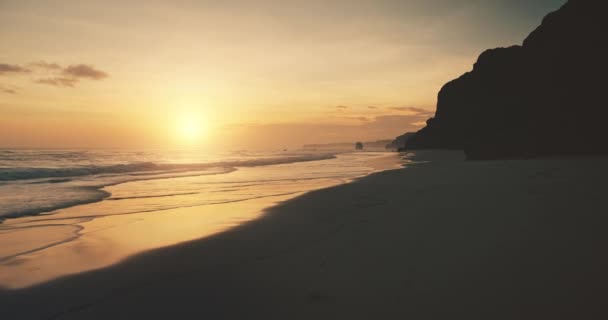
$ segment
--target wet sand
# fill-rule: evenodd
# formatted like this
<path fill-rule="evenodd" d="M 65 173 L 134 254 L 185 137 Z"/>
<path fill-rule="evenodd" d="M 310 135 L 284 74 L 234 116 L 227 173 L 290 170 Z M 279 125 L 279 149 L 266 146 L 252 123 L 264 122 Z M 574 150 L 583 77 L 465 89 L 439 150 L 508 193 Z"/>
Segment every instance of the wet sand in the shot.
<path fill-rule="evenodd" d="M 308 193 L 265 210 L 260 218 L 213 236 L 143 253 L 109 267 L 22 289 L 0 291 L 0 319 L 133 319 L 198 318 L 221 319 L 383 319 L 390 318 L 435 319 L 606 319 L 605 304 L 608 286 L 607 266 L 608 223 L 606 198 L 608 171 L 606 158 L 543 159 L 523 161 L 464 162 L 459 154 L 447 152 L 420 152 L 412 158 L 414 162 L 403 169 L 380 172 L 351 183 Z"/>
<path fill-rule="evenodd" d="M 199 174 L 195 172 L 190 176 L 174 177 L 133 181 L 105 187 L 102 191 L 108 193 L 109 197 L 102 201 L 54 211 L 48 214 L 6 220 L 0 228 L 0 287 L 16 289 L 34 285 L 60 277 L 106 267 L 132 256 L 146 251 L 206 237 L 229 229 L 259 217 L 265 209 L 310 191 L 338 185 L 379 170 L 399 168 L 401 163 L 397 154 L 360 152 L 339 155 L 335 158 L 309 162 L 298 162 L 266 166 L 244 167 L 225 174 Z"/>

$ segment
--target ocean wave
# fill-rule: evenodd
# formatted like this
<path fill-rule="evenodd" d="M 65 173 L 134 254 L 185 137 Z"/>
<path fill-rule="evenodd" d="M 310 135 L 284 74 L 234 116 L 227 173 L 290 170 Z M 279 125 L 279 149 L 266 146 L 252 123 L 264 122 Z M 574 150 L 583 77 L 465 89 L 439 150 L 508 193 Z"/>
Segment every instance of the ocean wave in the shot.
<path fill-rule="evenodd" d="M 7 181 L 26 180 L 48 178 L 63 178 L 87 176 L 91 175 L 110 174 L 148 173 L 153 172 L 165 173 L 195 171 L 208 169 L 215 167 L 244 167 L 270 165 L 283 164 L 297 162 L 322 160 L 335 158 L 334 154 L 312 154 L 287 157 L 265 158 L 247 160 L 203 163 L 185 164 L 177 164 L 146 162 L 140 162 L 100 166 L 86 166 L 55 168 L 0 168 L 0 181 Z M 57 179 L 46 182 L 64 182 L 68 180 Z"/>
<path fill-rule="evenodd" d="M 261 158 L 249 160 L 216 162 L 193 164 L 161 164 L 146 162 L 116 165 L 63 168 L 0 168 L 0 202 L 6 200 L 5 206 L 0 207 L 0 223 L 6 219 L 37 215 L 82 204 L 97 202 L 108 198 L 112 195 L 101 189 L 108 186 L 134 181 L 163 179 L 199 175 L 208 175 L 232 172 L 238 167 L 262 166 L 331 159 L 336 157 L 331 154 L 318 154 L 314 155 L 303 155 L 275 158 Z M 111 200 L 124 200 L 120 198 L 111 198 Z M 93 180 L 86 177 L 92 176 Z"/>
<path fill-rule="evenodd" d="M 200 193 L 198 192 L 185 192 L 183 193 L 173 193 L 154 195 L 137 196 L 123 197 L 112 197 L 107 199 L 107 200 L 116 201 L 123 200 L 140 199 L 159 198 L 170 197 L 188 195 L 195 195 Z"/>
<path fill-rule="evenodd" d="M 72 179 L 68 178 L 60 178 L 56 179 L 51 179 L 42 181 L 38 181 L 30 182 L 30 184 L 36 184 L 49 183 L 53 184 L 58 183 L 63 183 L 73 181 Z"/>
<path fill-rule="evenodd" d="M 58 201 L 51 201 L 33 206 L 30 206 L 26 204 L 8 212 L 4 213 L 0 212 L 0 223 L 2 223 L 4 219 L 17 218 L 27 216 L 38 215 L 42 213 L 50 212 L 61 209 L 83 204 L 98 202 L 110 196 L 110 193 L 99 188 L 89 187 L 91 188 L 79 188 L 77 195 L 68 199 L 62 199 Z"/>
<path fill-rule="evenodd" d="M 0 203 L 4 199 L 12 199 L 3 206 L 0 206 L 0 224 L 7 219 L 44 214 L 78 205 L 99 202 L 111 196 L 109 192 L 101 189 L 109 186 L 136 181 L 153 180 L 228 173 L 237 169 L 227 167 L 220 170 L 213 170 L 190 172 L 179 172 L 173 173 L 157 172 L 147 175 L 115 175 L 89 181 L 87 185 L 73 185 L 68 182 L 78 182 L 78 180 L 68 179 L 55 179 L 23 183 L 17 181 L 7 185 L 0 185 Z M 53 185 L 50 190 L 49 185 L 56 184 L 58 180 L 65 180 L 66 183 L 59 186 Z M 124 200 L 120 198 L 114 198 L 110 200 Z M 177 194 L 164 196 L 177 196 Z M 24 193 L 25 189 L 29 193 Z"/>

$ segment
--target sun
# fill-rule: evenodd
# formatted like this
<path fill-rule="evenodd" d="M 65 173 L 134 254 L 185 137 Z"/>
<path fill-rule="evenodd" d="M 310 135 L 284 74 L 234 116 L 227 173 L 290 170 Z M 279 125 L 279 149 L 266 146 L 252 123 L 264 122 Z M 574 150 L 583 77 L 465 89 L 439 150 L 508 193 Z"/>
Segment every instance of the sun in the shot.
<path fill-rule="evenodd" d="M 180 142 L 190 144 L 200 142 L 203 136 L 204 132 L 204 124 L 201 118 L 193 115 L 184 115 L 177 121 L 176 128 L 177 137 Z"/>

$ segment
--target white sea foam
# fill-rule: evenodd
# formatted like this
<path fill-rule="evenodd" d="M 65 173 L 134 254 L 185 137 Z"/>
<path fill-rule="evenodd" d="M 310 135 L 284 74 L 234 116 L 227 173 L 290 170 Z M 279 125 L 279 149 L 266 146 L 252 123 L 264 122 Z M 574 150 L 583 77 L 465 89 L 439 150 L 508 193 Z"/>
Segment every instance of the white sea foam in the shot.
<path fill-rule="evenodd" d="M 204 161 L 195 163 L 169 162 L 157 154 L 139 152 L 37 151 L 3 150 L 0 154 L 0 220 L 44 213 L 76 205 L 100 201 L 110 196 L 108 192 L 100 190 L 104 187 L 137 180 L 163 179 L 177 177 L 228 173 L 239 167 L 261 166 L 330 159 L 336 157 L 331 154 L 295 154 L 291 153 L 279 154 L 275 153 L 261 154 L 233 154 L 203 158 L 190 155 L 186 157 L 182 156 L 181 161 L 191 160 Z M 133 161 L 141 158 L 155 161 Z"/>
<path fill-rule="evenodd" d="M 26 281 L 41 281 L 35 276 L 49 270 L 41 266 L 50 258 L 54 271 L 42 277 L 58 276 L 104 266 L 136 252 L 198 238 L 244 222 L 258 215 L 263 208 L 307 192 L 341 184 L 377 171 L 397 165 L 385 154 L 358 152 L 332 155 L 288 154 L 239 154 L 203 159 L 183 158 L 179 161 L 168 162 L 145 153 L 137 155 L 110 155 L 106 152 L 91 162 L 92 154 L 72 153 L 69 161 L 50 161 L 44 157 L 67 159 L 62 155 L 57 157 L 51 153 L 38 157 L 27 155 L 22 167 L 35 168 L 49 168 L 53 166 L 64 169 L 79 166 L 109 167 L 143 157 L 150 162 L 166 165 L 160 170 L 103 173 L 66 177 L 50 177 L 5 181 L 0 181 L 0 213 L 7 219 L 0 226 L 0 242 L 10 244 L 0 248 L 0 269 L 6 269 L 0 282 L 10 283 L 17 271 L 27 270 L 27 277 L 15 276 Z M 88 258 L 92 248 L 102 248 L 112 253 L 99 260 Z M 120 235 L 136 232 L 139 240 L 149 236 L 148 241 L 131 241 Z M 0 168 L 7 168 L 7 161 L 0 156 Z M 105 245 L 88 246 L 89 240 Z M 69 262 L 76 255 L 75 261 L 88 261 L 83 264 Z M 68 253 L 57 255 L 57 250 Z"/>
<path fill-rule="evenodd" d="M 147 162 L 138 162 L 125 164 L 103 165 L 94 165 L 71 167 L 18 167 L 0 168 L 0 181 L 28 180 L 32 179 L 66 177 L 74 177 L 104 174 L 136 173 L 141 172 L 181 172 L 203 170 L 210 168 L 217 167 L 257 166 L 329 159 L 335 156 L 331 154 L 308 154 L 295 156 L 252 159 L 247 160 L 225 161 L 202 163 L 180 163 L 175 164 Z M 45 182 L 63 182 L 67 180 L 49 180 Z"/>

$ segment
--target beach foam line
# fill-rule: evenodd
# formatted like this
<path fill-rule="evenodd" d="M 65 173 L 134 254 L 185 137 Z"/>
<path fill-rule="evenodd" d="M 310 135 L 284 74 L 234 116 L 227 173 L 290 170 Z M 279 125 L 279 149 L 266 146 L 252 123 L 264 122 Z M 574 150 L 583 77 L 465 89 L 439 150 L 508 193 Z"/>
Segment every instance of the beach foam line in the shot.
<path fill-rule="evenodd" d="M 0 225 L 4 220 L 37 215 L 84 204 L 98 202 L 110 197 L 110 193 L 99 189 L 106 187 L 134 181 L 168 179 L 182 177 L 219 174 L 223 174 L 235 171 L 237 167 L 252 167 L 334 159 L 336 158 L 335 154 L 313 154 L 288 157 L 272 158 L 265 158 L 250 160 L 215 162 L 195 164 L 161 164 L 143 163 L 139 164 L 92 167 L 88 169 L 78 168 L 55 169 L 39 168 L 29 172 L 24 169 L 0 169 L 0 182 L 7 183 L 18 183 L 22 180 L 34 180 L 26 183 L 44 184 L 49 183 L 63 185 L 64 190 L 73 190 L 86 191 L 84 197 L 81 193 L 78 198 L 67 201 L 50 202 L 42 206 L 20 208 L 9 212 L 0 213 Z M 105 178 L 99 184 L 84 187 L 67 185 L 74 179 L 63 179 L 58 183 L 59 178 L 53 174 L 64 174 L 61 178 L 72 175 L 97 176 Z M 164 168 L 164 170 L 152 170 L 154 169 Z M 210 171 L 213 169 L 221 169 L 218 171 Z M 14 180 L 7 180 L 10 176 Z M 104 172 L 97 174 L 93 172 Z M 59 188 L 57 192 L 62 192 Z M 121 169 L 124 173 L 120 174 Z"/>
<path fill-rule="evenodd" d="M 60 168 L 0 168 L 0 181 L 6 181 L 27 180 L 49 178 L 60 178 L 75 177 L 106 174 L 121 174 L 153 172 L 160 173 L 170 173 L 194 171 L 207 169 L 215 167 L 248 167 L 269 165 L 284 164 L 298 162 L 314 161 L 331 159 L 335 158 L 335 154 L 306 154 L 308 155 L 254 159 L 247 160 L 211 162 L 205 163 L 173 164 L 148 162 L 138 162 L 132 163 L 101 166 L 87 166 Z M 46 182 L 66 182 L 67 180 L 54 179 Z"/>

